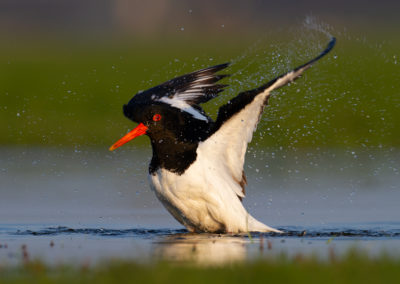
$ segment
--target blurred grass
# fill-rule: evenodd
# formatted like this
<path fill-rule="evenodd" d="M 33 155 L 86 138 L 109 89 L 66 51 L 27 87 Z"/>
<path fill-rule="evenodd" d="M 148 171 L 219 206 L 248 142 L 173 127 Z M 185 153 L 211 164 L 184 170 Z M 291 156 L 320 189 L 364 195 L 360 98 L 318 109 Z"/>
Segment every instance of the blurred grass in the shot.
<path fill-rule="evenodd" d="M 235 64 L 226 72 L 235 74 L 224 82 L 232 85 L 221 97 L 206 104 L 205 108 L 214 117 L 220 105 L 239 92 L 259 85 L 318 54 L 327 42 L 326 38 L 317 40 L 309 35 L 300 35 L 293 39 L 289 34 L 278 37 L 270 35 L 268 39 L 260 39 L 254 44 L 248 40 L 233 39 L 229 41 L 214 40 L 166 41 L 136 41 L 83 44 L 67 42 L 21 42 L 0 47 L 0 131 L 0 145 L 78 146 L 108 146 L 135 125 L 122 116 L 122 106 L 139 90 L 143 90 L 181 74 L 212 65 L 233 60 Z M 347 35 L 338 35 L 338 43 L 333 52 L 316 65 L 301 79 L 290 86 L 276 91 L 270 101 L 270 106 L 266 109 L 253 143 L 259 145 L 281 146 L 289 148 L 308 147 L 400 147 L 400 64 L 399 59 L 400 41 L 365 40 Z M 147 143 L 144 138 L 134 143 Z"/>
<path fill-rule="evenodd" d="M 273 260 L 262 260 L 255 262 L 233 264 L 224 266 L 209 267 L 189 265 L 178 265 L 166 262 L 155 264 L 140 264 L 133 262 L 125 262 L 117 261 L 106 264 L 98 265 L 91 268 L 86 266 L 74 267 L 64 265 L 53 267 L 49 267 L 39 262 L 32 262 L 13 268 L 0 268 L 0 283 L 7 283 L 264 283 L 269 282 L 292 283 L 396 283 L 400 275 L 400 261 L 382 256 L 376 259 L 372 259 L 361 254 L 349 253 L 344 259 L 340 260 L 333 259 L 326 262 L 321 262 L 314 259 L 299 257 L 290 260 L 284 257 Z"/>

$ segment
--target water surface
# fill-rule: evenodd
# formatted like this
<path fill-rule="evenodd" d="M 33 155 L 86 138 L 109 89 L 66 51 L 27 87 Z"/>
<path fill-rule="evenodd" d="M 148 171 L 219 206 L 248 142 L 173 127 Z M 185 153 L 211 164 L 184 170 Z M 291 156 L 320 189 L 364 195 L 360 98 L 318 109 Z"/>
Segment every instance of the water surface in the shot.
<path fill-rule="evenodd" d="M 162 259 L 181 261 L 193 260 L 202 263 L 223 263 L 286 255 L 291 258 L 300 255 L 314 256 L 324 259 L 342 256 L 350 248 L 357 248 L 365 251 L 373 257 L 385 251 L 395 256 L 400 256 L 400 228 L 398 202 L 400 197 L 398 167 L 399 152 L 392 150 L 377 152 L 353 153 L 336 149 L 293 153 L 277 150 L 265 151 L 251 150 L 245 166 L 249 183 L 244 204 L 254 216 L 269 225 L 285 231 L 282 235 L 272 234 L 228 235 L 190 234 L 168 214 L 149 189 L 147 179 L 147 166 L 151 150 L 132 147 L 112 154 L 104 150 L 92 149 L 0 148 L 0 166 L 0 264 L 16 264 L 28 259 L 40 259 L 50 264 L 66 263 L 71 264 L 91 264 L 114 259 L 130 259 L 147 262 Z"/>

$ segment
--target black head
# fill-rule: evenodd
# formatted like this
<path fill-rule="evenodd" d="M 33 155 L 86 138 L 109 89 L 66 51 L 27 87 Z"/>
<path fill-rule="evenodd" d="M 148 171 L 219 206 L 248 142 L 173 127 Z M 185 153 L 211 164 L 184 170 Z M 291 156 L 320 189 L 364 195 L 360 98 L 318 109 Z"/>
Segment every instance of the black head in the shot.
<path fill-rule="evenodd" d="M 127 104 L 123 106 L 124 115 L 133 121 L 140 124 L 141 123 L 148 128 L 147 129 L 146 133 L 151 139 L 157 141 L 161 140 L 170 142 L 170 143 L 193 142 L 197 142 L 203 140 L 207 135 L 209 129 L 213 121 L 203 113 L 202 119 L 195 118 L 192 114 L 178 108 L 173 107 L 169 104 L 158 102 L 153 102 L 148 104 L 138 103 L 135 97 Z"/>
<path fill-rule="evenodd" d="M 215 75 L 216 72 L 228 66 L 228 64 L 222 64 L 216 66 L 204 69 L 178 77 L 146 91 L 137 94 L 123 107 L 124 115 L 139 125 L 113 145 L 109 150 L 113 150 L 138 136 L 146 134 L 150 137 L 153 149 L 153 157 L 151 168 L 155 165 L 165 167 L 176 172 L 181 172 L 184 163 L 186 165 L 194 159 L 198 143 L 206 139 L 210 134 L 214 123 L 210 117 L 208 117 L 199 105 L 217 96 L 223 89 L 226 85 L 214 84 L 227 75 Z M 179 169 L 173 168 L 178 165 Z"/>
<path fill-rule="evenodd" d="M 215 97 L 221 92 L 226 85 L 215 84 L 228 75 L 216 75 L 215 73 L 227 67 L 230 64 L 221 64 L 178 77 L 145 91 L 137 93 L 123 108 L 124 114 L 133 121 L 140 125 L 121 139 L 110 148 L 112 150 L 140 135 L 146 134 L 150 137 L 153 144 L 159 141 L 172 144 L 185 143 L 197 143 L 205 139 L 209 136 L 213 121 L 205 113 L 198 104 L 206 102 Z"/>
<path fill-rule="evenodd" d="M 212 120 L 201 120 L 194 118 L 191 114 L 164 103 L 142 104 L 133 99 L 128 104 L 123 106 L 124 114 L 133 121 L 140 124 L 137 127 L 127 134 L 112 146 L 112 150 L 141 135 L 146 135 L 150 137 L 153 150 L 153 157 L 150 166 L 151 173 L 162 167 L 177 173 L 183 173 L 186 168 L 196 159 L 196 150 L 199 142 L 208 137 L 212 124 Z"/>

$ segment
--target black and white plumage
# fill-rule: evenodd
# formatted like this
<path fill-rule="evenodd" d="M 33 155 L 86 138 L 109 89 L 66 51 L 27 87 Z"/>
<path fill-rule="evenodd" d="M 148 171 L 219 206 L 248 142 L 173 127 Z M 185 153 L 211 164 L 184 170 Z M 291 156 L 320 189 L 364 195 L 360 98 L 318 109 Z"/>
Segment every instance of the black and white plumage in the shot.
<path fill-rule="evenodd" d="M 191 232 L 229 232 L 236 233 L 252 231 L 275 232 L 279 231 L 259 222 L 247 212 L 241 201 L 245 194 L 246 179 L 243 169 L 247 145 L 251 140 L 260 117 L 272 91 L 281 87 L 299 78 L 303 72 L 332 49 L 336 40 L 332 38 L 325 50 L 317 57 L 255 89 L 243 92 L 221 107 L 215 122 L 208 116 L 199 105 L 217 96 L 226 85 L 216 83 L 228 75 L 215 74 L 227 67 L 228 63 L 211 67 L 178 77 L 146 91 L 136 94 L 123 109 L 126 116 L 139 125 L 113 145 L 109 150 L 113 150 L 137 136 L 145 134 L 149 136 L 152 144 L 153 154 L 149 170 L 150 185 L 158 198 L 170 213 Z"/>

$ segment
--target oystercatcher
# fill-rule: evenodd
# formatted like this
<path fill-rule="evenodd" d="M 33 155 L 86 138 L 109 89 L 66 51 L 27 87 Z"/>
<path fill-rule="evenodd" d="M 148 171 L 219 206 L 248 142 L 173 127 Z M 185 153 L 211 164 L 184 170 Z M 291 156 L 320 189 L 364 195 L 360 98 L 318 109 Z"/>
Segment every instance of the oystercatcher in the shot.
<path fill-rule="evenodd" d="M 138 136 L 146 134 L 150 138 L 153 154 L 149 168 L 149 179 L 151 188 L 168 211 L 191 232 L 236 233 L 256 231 L 263 232 L 281 232 L 258 221 L 247 212 L 242 203 L 245 193 L 246 177 L 243 169 L 247 145 L 251 140 L 260 117 L 272 91 L 292 82 L 314 63 L 328 53 L 335 46 L 336 39 L 332 38 L 326 48 L 315 58 L 257 88 L 240 93 L 226 104 L 220 107 L 216 121 L 212 120 L 199 105 L 216 97 L 227 85 L 216 83 L 229 75 L 215 73 L 227 67 L 229 63 L 217 65 L 178 77 L 135 95 L 123 108 L 124 115 L 131 120 L 140 124 L 109 148 L 113 150 Z"/>

